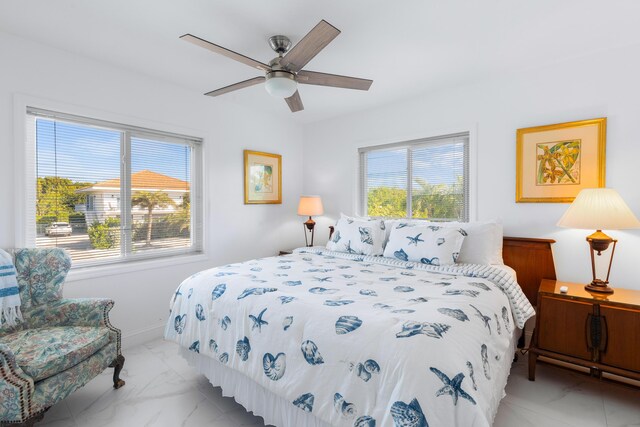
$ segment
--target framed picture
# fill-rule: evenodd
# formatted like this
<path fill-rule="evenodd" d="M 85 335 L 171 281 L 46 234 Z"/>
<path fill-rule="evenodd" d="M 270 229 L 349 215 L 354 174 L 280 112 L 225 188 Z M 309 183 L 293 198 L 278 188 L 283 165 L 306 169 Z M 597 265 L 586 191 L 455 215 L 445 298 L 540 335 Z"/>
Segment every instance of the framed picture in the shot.
<path fill-rule="evenodd" d="M 244 204 L 282 204 L 281 187 L 281 155 L 244 150 Z"/>
<path fill-rule="evenodd" d="M 572 202 L 581 189 L 605 187 L 605 164 L 606 118 L 593 119 L 527 128 L 517 129 L 516 164 L 516 202 L 539 202 L 568 203 Z"/>

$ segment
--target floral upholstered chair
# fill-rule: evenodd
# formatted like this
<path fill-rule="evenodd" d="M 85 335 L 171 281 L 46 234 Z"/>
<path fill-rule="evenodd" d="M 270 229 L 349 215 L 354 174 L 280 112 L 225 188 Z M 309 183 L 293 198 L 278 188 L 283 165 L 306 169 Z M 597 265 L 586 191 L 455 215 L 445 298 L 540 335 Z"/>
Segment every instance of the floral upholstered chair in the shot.
<path fill-rule="evenodd" d="M 60 249 L 18 249 L 13 252 L 20 297 L 23 321 L 14 326 L 3 324 L 0 328 L 0 425 L 19 423 L 30 425 L 43 418 L 44 412 L 95 377 L 108 367 L 114 367 L 114 388 L 120 388 L 125 383 L 118 377 L 125 361 L 121 351 L 121 332 L 110 324 L 108 314 L 115 303 L 110 299 L 62 299 L 62 289 L 71 261 L 65 251 Z"/>

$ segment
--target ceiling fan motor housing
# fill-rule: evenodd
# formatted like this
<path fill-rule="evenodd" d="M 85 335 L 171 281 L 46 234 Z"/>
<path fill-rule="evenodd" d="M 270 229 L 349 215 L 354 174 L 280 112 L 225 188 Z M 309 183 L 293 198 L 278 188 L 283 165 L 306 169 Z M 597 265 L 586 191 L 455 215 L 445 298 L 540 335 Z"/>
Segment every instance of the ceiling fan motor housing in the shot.
<path fill-rule="evenodd" d="M 289 38 L 283 35 L 276 35 L 269 38 L 269 44 L 272 49 L 281 56 L 285 54 L 291 47 L 291 42 Z"/>
<path fill-rule="evenodd" d="M 273 70 L 271 71 L 266 73 L 266 79 L 269 80 L 273 78 L 277 78 L 288 79 L 295 81 L 297 81 L 296 76 L 295 74 L 285 70 Z"/>

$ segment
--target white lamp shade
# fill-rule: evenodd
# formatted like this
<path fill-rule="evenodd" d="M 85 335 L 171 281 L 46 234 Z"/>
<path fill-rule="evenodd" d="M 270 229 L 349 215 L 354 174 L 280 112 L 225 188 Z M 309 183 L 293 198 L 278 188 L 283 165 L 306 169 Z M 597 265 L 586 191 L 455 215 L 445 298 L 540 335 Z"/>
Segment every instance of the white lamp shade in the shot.
<path fill-rule="evenodd" d="M 593 189 L 585 189 L 581 191 L 556 225 L 562 227 L 595 230 L 614 230 L 621 229 L 640 228 L 640 223 L 633 213 L 621 197 L 615 190 L 607 188 L 597 188 Z"/>
<path fill-rule="evenodd" d="M 272 77 L 267 79 L 265 83 L 265 89 L 271 96 L 279 98 L 288 98 L 296 92 L 297 88 L 297 82 L 291 78 L 281 77 Z"/>
<path fill-rule="evenodd" d="M 298 215 L 303 216 L 314 216 L 323 214 L 323 207 L 322 202 L 320 196 L 301 196 L 298 208 Z"/>

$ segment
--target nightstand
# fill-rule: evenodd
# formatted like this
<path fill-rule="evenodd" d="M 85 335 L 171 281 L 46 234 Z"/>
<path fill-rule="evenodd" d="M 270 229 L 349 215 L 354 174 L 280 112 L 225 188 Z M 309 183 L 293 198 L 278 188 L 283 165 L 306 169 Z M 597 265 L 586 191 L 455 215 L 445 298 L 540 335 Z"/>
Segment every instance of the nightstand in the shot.
<path fill-rule="evenodd" d="M 569 283 L 552 280 L 542 280 L 538 294 L 536 324 L 529 353 L 529 380 L 535 380 L 536 359 L 541 356 L 588 368 L 593 376 L 599 377 L 606 372 L 640 381 L 640 291 L 615 288 L 614 294 L 599 294 L 587 292 L 582 284 Z M 560 293 L 560 286 L 568 287 L 568 293 Z"/>
<path fill-rule="evenodd" d="M 289 255 L 293 253 L 293 250 L 291 249 L 288 249 L 284 250 L 280 250 L 278 256 L 287 255 Z"/>

